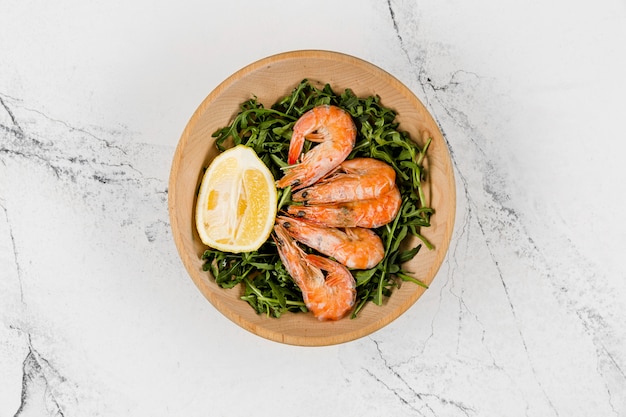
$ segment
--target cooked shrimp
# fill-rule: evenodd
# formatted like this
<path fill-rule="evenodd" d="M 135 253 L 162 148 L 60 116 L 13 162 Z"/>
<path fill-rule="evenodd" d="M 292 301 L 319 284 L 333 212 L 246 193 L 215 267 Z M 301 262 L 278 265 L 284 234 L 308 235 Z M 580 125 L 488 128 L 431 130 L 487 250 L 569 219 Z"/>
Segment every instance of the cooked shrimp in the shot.
<path fill-rule="evenodd" d="M 277 181 L 277 186 L 281 189 L 291 185 L 294 191 L 312 184 L 334 169 L 345 160 L 352 150 L 356 139 L 356 128 L 350 115 L 339 107 L 328 105 L 321 105 L 313 108 L 302 115 L 295 124 L 289 147 L 288 162 L 289 166 L 284 177 Z M 305 139 L 318 143 L 302 157 L 301 162 L 297 163 L 303 148 Z"/>
<path fill-rule="evenodd" d="M 333 171 L 316 183 L 293 194 L 291 198 L 295 201 L 303 201 L 308 204 L 335 203 L 375 198 L 387 192 L 394 187 L 396 175 L 395 170 L 385 162 L 372 158 L 356 158 L 343 162 Z"/>
<path fill-rule="evenodd" d="M 370 269 L 377 265 L 384 257 L 384 248 L 381 238 L 372 230 L 363 228 L 351 227 L 341 229 L 317 225 L 313 223 L 285 216 L 278 216 L 276 222 L 284 227 L 293 238 L 325 255 L 330 256 L 349 268 L 362 269 Z"/>
<path fill-rule="evenodd" d="M 274 229 L 275 233 L 274 238 L 277 245 L 279 256 L 290 275 L 301 290 L 305 304 L 315 317 L 321 320 L 338 320 L 347 314 L 354 305 L 356 297 L 356 284 L 354 278 L 347 268 L 339 263 L 317 255 L 307 255 L 290 236 L 282 225 L 277 224 Z"/>
<path fill-rule="evenodd" d="M 390 191 L 377 198 L 335 204 L 333 203 L 314 205 L 292 205 L 288 207 L 287 212 L 294 217 L 306 219 L 325 226 L 332 227 L 352 227 L 375 228 L 382 226 L 394 220 L 400 209 L 402 201 L 400 192 L 396 185 Z"/>

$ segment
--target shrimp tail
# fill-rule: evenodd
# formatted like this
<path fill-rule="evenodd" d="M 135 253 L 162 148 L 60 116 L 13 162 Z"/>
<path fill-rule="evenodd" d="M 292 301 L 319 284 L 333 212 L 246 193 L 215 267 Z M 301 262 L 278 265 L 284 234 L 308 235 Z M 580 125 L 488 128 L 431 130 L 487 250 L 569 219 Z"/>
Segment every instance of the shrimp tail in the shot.
<path fill-rule="evenodd" d="M 290 145 L 288 153 L 288 164 L 293 167 L 297 162 L 300 157 L 300 155 L 304 146 L 305 136 L 302 132 L 294 129 L 294 133 L 293 133 L 290 141 Z"/>
<path fill-rule="evenodd" d="M 308 254 L 306 257 L 307 262 L 316 267 L 327 272 L 331 272 L 338 268 L 345 269 L 339 264 L 329 259 L 318 255 Z M 325 281 L 326 285 L 332 287 L 336 287 L 343 284 L 342 277 L 336 274 L 329 274 Z M 348 291 L 351 292 L 354 290 L 356 285 L 354 280 L 349 280 L 345 286 Z"/>
<path fill-rule="evenodd" d="M 320 270 L 326 271 L 326 277 L 324 285 L 325 292 L 316 292 L 310 293 L 308 299 L 309 305 L 315 312 L 316 317 L 320 320 L 337 320 L 343 317 L 351 310 L 355 303 L 356 299 L 356 283 L 354 278 L 345 266 L 338 263 L 327 258 L 310 254 L 306 256 L 306 262 L 310 265 Z"/>

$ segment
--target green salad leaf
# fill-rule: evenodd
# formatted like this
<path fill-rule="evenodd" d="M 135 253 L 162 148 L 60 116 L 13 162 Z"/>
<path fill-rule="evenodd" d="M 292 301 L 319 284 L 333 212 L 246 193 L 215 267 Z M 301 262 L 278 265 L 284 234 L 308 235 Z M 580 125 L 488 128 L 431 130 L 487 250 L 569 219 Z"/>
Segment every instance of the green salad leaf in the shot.
<path fill-rule="evenodd" d="M 305 79 L 288 95 L 267 108 L 254 97 L 241 104 L 240 110 L 232 122 L 214 133 L 216 147 L 221 151 L 240 144 L 251 147 L 268 167 L 276 179 L 281 178 L 285 167 L 293 125 L 302 114 L 316 106 L 326 104 L 339 106 L 350 113 L 358 130 L 355 146 L 348 159 L 356 157 L 371 157 L 385 161 L 396 170 L 397 183 L 403 202 L 399 213 L 393 222 L 374 230 L 382 239 L 386 255 L 377 266 L 368 270 L 352 270 L 357 286 L 357 301 L 351 317 L 355 318 L 364 305 L 371 302 L 381 306 L 402 280 L 426 287 L 424 283 L 412 276 L 410 272 L 403 269 L 403 264 L 415 257 L 423 245 L 430 249 L 434 248 L 420 233 L 421 228 L 430 226 L 430 217 L 435 211 L 427 206 L 422 185 L 427 175 L 423 161 L 430 143 L 430 139 L 421 147 L 409 137 L 408 133 L 400 130 L 395 111 L 382 105 L 378 96 L 359 98 L 349 89 L 337 95 L 327 83 L 321 90 Z M 258 313 L 278 318 L 286 312 L 307 312 L 300 290 L 290 277 L 280 259 L 274 242 L 270 237 L 257 251 L 237 254 L 208 249 L 203 254 L 204 270 L 210 272 L 221 287 L 228 288 L 244 285 L 242 298 Z M 291 189 L 278 189 L 278 211 L 291 203 Z M 409 248 L 405 247 L 411 236 L 418 237 L 419 245 Z M 313 144 L 306 140 L 303 152 L 307 152 Z M 304 247 L 306 251 L 313 253 L 312 249 Z"/>

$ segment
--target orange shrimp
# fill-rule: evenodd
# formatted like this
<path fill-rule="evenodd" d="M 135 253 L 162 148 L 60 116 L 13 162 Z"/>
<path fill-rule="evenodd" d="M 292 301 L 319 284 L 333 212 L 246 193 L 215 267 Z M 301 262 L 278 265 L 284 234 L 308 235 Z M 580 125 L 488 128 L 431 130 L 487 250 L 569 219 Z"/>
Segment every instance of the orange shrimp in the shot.
<path fill-rule="evenodd" d="M 315 255 L 307 255 L 290 236 L 282 225 L 276 224 L 274 230 L 275 234 L 273 237 L 277 245 L 279 256 L 290 275 L 301 290 L 305 304 L 315 317 L 321 320 L 337 320 L 345 316 L 355 304 L 356 296 L 356 284 L 353 276 L 346 267 L 330 259 Z"/>
<path fill-rule="evenodd" d="M 387 192 L 395 186 L 396 173 L 393 167 L 380 160 L 372 158 L 356 158 L 343 162 L 333 171 L 316 183 L 293 194 L 292 197 L 293 201 L 302 201 L 307 204 L 336 203 L 375 198 Z"/>
<path fill-rule="evenodd" d="M 356 138 L 356 127 L 350 115 L 344 110 L 336 106 L 322 105 L 313 108 L 302 115 L 294 125 L 293 132 L 290 142 L 288 161 L 289 166 L 286 170 L 286 174 L 276 183 L 279 188 L 290 186 L 295 190 L 311 185 L 334 169 L 347 158 L 354 146 Z M 301 162 L 297 163 L 303 148 L 305 139 L 318 143 L 302 157 Z"/>
<path fill-rule="evenodd" d="M 305 219 L 323 225 L 330 227 L 352 227 L 375 228 L 382 226 L 394 220 L 400 209 L 402 202 L 401 194 L 396 185 L 391 190 L 377 198 L 340 203 L 333 203 L 314 205 L 292 205 L 287 208 L 287 212 L 294 217 Z"/>
<path fill-rule="evenodd" d="M 377 265 L 384 257 L 384 248 L 381 238 L 372 230 L 363 228 L 351 227 L 341 229 L 323 226 L 285 216 L 278 216 L 276 222 L 285 228 L 291 237 L 325 255 L 330 256 L 349 268 L 360 269 L 370 269 Z"/>

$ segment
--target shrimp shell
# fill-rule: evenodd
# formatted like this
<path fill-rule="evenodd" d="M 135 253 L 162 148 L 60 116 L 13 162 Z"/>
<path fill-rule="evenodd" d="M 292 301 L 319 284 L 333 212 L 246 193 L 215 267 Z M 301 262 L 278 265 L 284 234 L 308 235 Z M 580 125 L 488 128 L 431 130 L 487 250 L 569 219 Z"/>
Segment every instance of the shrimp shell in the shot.
<path fill-rule="evenodd" d="M 377 198 L 340 203 L 335 204 L 333 203 L 314 205 L 290 205 L 287 209 L 288 214 L 298 218 L 307 220 L 330 227 L 351 227 L 376 228 L 384 225 L 394 220 L 400 209 L 402 202 L 401 194 L 396 185 L 390 191 Z"/>
<path fill-rule="evenodd" d="M 313 108 L 302 115 L 294 125 L 288 156 L 288 165 L 285 175 L 276 183 L 280 189 L 291 185 L 293 190 L 298 190 L 314 183 L 333 170 L 347 158 L 354 146 L 356 139 L 356 127 L 349 113 L 339 107 L 330 105 L 322 105 Z M 318 143 L 302 157 L 301 162 L 297 163 L 303 148 L 305 139 Z"/>
<path fill-rule="evenodd" d="M 276 243 L 281 261 L 295 282 L 301 290 L 305 304 L 315 317 L 321 320 L 337 320 L 345 316 L 354 306 L 356 298 L 356 284 L 354 278 L 347 268 L 339 263 L 317 255 L 307 255 L 290 236 L 282 225 L 276 223 L 273 238 Z"/>
<path fill-rule="evenodd" d="M 309 204 L 336 203 L 375 198 L 389 191 L 395 184 L 396 172 L 390 165 L 380 160 L 372 158 L 355 158 L 343 162 L 333 171 L 316 183 L 293 194 L 292 197 L 293 201 L 300 201 Z"/>
<path fill-rule="evenodd" d="M 325 255 L 330 256 L 349 268 L 358 269 L 369 269 L 374 267 L 383 259 L 385 252 L 381 238 L 373 230 L 355 227 L 341 228 L 343 229 L 322 226 L 309 222 L 286 216 L 278 216 L 276 221 L 285 228 L 291 237 Z"/>

